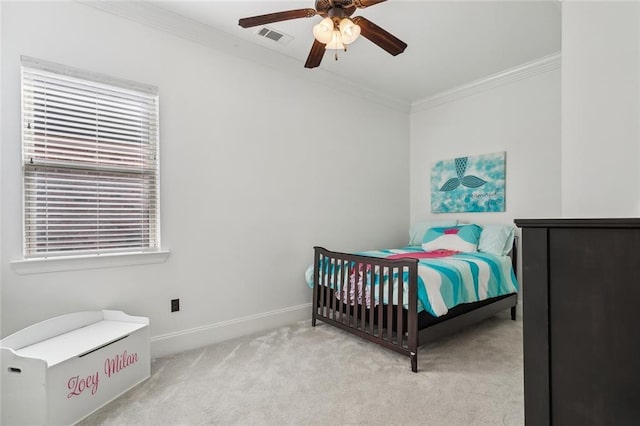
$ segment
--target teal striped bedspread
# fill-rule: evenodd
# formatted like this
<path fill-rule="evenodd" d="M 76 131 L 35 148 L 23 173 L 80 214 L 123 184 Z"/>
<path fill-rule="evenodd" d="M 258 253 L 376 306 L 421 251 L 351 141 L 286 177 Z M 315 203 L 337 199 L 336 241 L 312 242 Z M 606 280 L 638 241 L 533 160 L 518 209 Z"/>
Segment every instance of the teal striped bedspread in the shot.
<path fill-rule="evenodd" d="M 469 303 L 518 292 L 518 283 L 513 270 L 510 257 L 478 252 L 453 254 L 444 257 L 420 258 L 425 252 L 419 247 L 410 246 L 401 248 L 360 252 L 356 254 L 380 258 L 397 257 L 403 254 L 418 257 L 418 312 L 425 310 L 435 317 L 445 315 L 452 307 L 465 303 Z M 363 275 L 361 270 L 357 277 L 353 273 L 351 277 L 352 285 L 348 286 L 344 283 L 330 283 L 330 287 L 343 290 L 335 293 L 346 299 L 347 286 L 351 288 L 351 300 L 361 303 L 364 296 L 367 306 L 371 306 L 371 288 L 373 284 L 374 306 L 381 302 L 378 299 L 380 284 L 377 279 L 372 283 L 365 278 L 365 291 L 362 292 Z M 408 293 L 406 272 L 402 280 L 393 279 L 392 304 L 398 304 L 398 281 L 403 282 L 403 305 L 408 308 Z M 384 299 L 382 303 L 389 304 L 388 277 L 382 277 Z M 305 274 L 308 285 L 313 288 L 313 265 L 310 265 Z"/>

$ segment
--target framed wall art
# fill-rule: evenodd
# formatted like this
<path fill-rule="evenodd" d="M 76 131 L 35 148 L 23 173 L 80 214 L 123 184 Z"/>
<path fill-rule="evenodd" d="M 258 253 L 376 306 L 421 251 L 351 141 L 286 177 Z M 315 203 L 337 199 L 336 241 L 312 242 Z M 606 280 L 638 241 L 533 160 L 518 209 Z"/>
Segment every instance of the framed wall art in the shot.
<path fill-rule="evenodd" d="M 475 212 L 505 212 L 505 179 L 506 155 L 504 151 L 495 153 L 463 157 L 439 161 L 433 165 L 431 173 L 431 212 L 436 213 Z"/>

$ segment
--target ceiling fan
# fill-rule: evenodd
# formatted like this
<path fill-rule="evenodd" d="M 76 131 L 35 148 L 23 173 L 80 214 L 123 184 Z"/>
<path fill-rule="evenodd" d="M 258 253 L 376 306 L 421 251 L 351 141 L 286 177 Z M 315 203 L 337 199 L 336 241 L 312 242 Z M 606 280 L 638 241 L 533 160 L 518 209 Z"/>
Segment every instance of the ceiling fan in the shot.
<path fill-rule="evenodd" d="M 309 68 L 319 67 L 326 49 L 342 49 L 346 50 L 346 46 L 354 41 L 361 35 L 394 56 L 405 51 L 407 44 L 362 16 L 357 16 L 351 19 L 351 15 L 359 8 L 365 8 L 387 0 L 315 0 L 315 9 L 309 8 L 284 11 L 239 19 L 239 26 L 246 28 L 277 22 L 301 18 L 310 18 L 320 14 L 324 19 L 313 27 L 314 41 L 304 67 Z"/>

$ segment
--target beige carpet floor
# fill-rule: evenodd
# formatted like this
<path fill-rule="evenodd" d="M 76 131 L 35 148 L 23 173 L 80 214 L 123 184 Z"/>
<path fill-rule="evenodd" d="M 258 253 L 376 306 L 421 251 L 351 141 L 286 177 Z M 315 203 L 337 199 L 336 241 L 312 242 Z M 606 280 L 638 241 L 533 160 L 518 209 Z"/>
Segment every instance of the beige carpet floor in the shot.
<path fill-rule="evenodd" d="M 84 420 L 81 425 L 354 425 L 523 425 L 522 322 L 510 320 L 506 312 L 458 333 L 420 347 L 418 358 L 419 373 L 411 373 L 409 359 L 322 323 L 314 328 L 306 321 L 257 335 L 244 337 L 167 357 L 153 360 L 151 378 Z"/>

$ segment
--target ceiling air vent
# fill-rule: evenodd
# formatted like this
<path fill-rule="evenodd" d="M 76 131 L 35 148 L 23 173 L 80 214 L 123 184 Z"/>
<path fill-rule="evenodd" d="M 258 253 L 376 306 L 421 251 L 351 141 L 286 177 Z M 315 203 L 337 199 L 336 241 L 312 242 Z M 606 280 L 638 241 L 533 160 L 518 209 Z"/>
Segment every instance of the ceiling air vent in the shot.
<path fill-rule="evenodd" d="M 258 36 L 266 38 L 276 42 L 276 43 L 284 45 L 288 44 L 292 39 L 293 41 L 293 36 L 288 35 L 265 26 L 259 29 L 257 33 Z"/>

